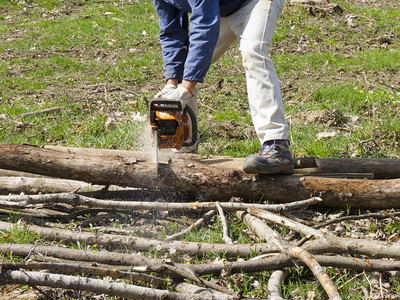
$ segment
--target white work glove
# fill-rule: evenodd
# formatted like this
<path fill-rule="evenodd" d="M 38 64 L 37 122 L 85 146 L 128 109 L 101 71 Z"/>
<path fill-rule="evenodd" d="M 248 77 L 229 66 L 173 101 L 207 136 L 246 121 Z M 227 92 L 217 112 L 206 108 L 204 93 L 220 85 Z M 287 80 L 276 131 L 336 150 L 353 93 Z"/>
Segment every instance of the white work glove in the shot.
<path fill-rule="evenodd" d="M 158 92 L 155 96 L 155 98 L 160 98 L 162 99 L 165 95 L 174 90 L 177 88 L 175 85 L 171 84 L 166 84 L 162 90 Z"/>
<path fill-rule="evenodd" d="M 181 101 L 183 108 L 187 105 L 192 109 L 196 117 L 197 117 L 198 113 L 197 100 L 198 89 L 196 86 L 193 91 L 190 91 L 181 85 L 178 85 L 178 87 L 165 94 L 161 97 L 162 99 L 179 100 Z"/>
<path fill-rule="evenodd" d="M 186 105 L 190 107 L 195 115 L 197 120 L 198 115 L 198 111 L 197 98 L 198 90 L 197 86 L 192 90 L 194 91 L 190 91 L 181 85 L 178 85 L 177 89 L 172 90 L 168 93 L 162 96 L 163 99 L 178 100 L 180 100 L 182 104 L 182 107 L 186 107 Z M 188 140 L 186 141 L 190 141 L 192 137 L 191 135 L 192 131 L 191 126 L 190 127 L 190 135 Z M 190 120 L 190 115 L 189 118 Z"/>

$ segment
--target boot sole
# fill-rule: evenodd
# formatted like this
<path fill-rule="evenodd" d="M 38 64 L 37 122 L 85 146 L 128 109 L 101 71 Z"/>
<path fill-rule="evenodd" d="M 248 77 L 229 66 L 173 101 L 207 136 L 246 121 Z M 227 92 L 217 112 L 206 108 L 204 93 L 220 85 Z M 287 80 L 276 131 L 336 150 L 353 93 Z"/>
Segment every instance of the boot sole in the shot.
<path fill-rule="evenodd" d="M 294 174 L 294 166 L 292 165 L 268 165 L 259 163 L 250 158 L 248 159 L 246 158 L 243 163 L 243 171 L 249 174 L 279 174 L 290 175 Z"/>

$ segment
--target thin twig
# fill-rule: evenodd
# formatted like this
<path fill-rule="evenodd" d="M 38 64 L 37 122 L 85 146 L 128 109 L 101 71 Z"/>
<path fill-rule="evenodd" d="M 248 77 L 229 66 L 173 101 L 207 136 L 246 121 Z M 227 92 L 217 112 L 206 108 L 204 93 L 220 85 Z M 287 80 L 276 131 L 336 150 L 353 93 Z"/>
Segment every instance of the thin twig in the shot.
<path fill-rule="evenodd" d="M 180 232 L 166 237 L 165 240 L 176 240 L 183 236 L 195 228 L 200 228 L 204 223 L 209 221 L 216 213 L 216 210 L 210 210 L 201 218 L 187 228 Z"/>

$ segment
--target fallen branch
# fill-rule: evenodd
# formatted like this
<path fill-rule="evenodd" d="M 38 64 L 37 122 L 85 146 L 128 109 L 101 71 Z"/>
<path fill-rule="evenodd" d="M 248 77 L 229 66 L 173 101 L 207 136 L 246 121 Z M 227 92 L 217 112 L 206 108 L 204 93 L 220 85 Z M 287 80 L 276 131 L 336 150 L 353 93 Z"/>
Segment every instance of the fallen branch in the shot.
<path fill-rule="evenodd" d="M 233 242 L 228 233 L 228 228 L 225 216 L 222 208 L 218 201 L 217 203 L 216 201 L 216 206 L 219 214 L 220 220 L 222 224 L 223 232 L 223 241 L 227 244 L 233 244 Z"/>
<path fill-rule="evenodd" d="M 73 205 L 81 205 L 99 208 L 109 208 L 131 210 L 171 211 L 179 212 L 194 211 L 213 210 L 217 208 L 216 202 L 199 202 L 179 203 L 149 202 L 120 201 L 110 200 L 101 200 L 73 193 L 58 193 L 54 194 L 28 195 L 14 195 L 0 196 L 0 205 L 17 207 L 22 208 L 37 204 L 50 204 L 61 203 Z M 305 207 L 322 202 L 322 199 L 318 197 L 313 197 L 308 199 L 285 204 L 266 204 L 246 203 L 224 202 L 219 203 L 224 210 L 230 211 L 245 210 L 252 207 L 279 212 L 277 211 L 292 210 L 301 207 Z"/>
<path fill-rule="evenodd" d="M 74 180 L 63 179 L 47 178 L 36 177 L 34 178 L 17 176 L 19 177 L 0 177 L 0 195 L 18 194 L 22 193 L 26 194 L 51 193 L 56 193 L 71 192 L 76 190 L 85 191 L 96 191 L 100 190 L 104 188 L 104 186 L 96 185 L 92 185 L 88 183 L 80 181 Z M 113 189 L 117 189 L 114 186 Z"/>
<path fill-rule="evenodd" d="M 384 219 L 396 217 L 400 216 L 400 212 L 391 213 L 379 212 L 377 213 L 370 213 L 358 215 L 354 215 L 346 216 L 324 222 L 324 223 L 313 226 L 314 229 L 317 229 L 322 228 L 328 226 L 332 224 L 340 223 L 345 221 L 354 220 L 359 220 L 371 218 L 380 219 Z"/>
<path fill-rule="evenodd" d="M 96 267 L 91 267 L 73 264 L 71 263 L 50 263 L 46 262 L 30 263 L 22 262 L 24 263 L 8 263 L 2 262 L 1 266 L 2 270 L 18 270 L 22 269 L 27 270 L 46 270 L 55 273 L 67 275 L 83 274 L 88 275 L 88 274 L 102 276 L 108 276 L 114 278 L 118 278 L 127 280 L 144 282 L 156 287 L 158 287 L 166 284 L 168 282 L 161 278 L 140 273 L 134 272 L 130 272 L 113 269 Z"/>
<path fill-rule="evenodd" d="M 160 246 L 164 249 L 168 249 L 172 248 L 181 253 L 190 253 L 201 256 L 206 254 L 215 253 L 224 253 L 228 256 L 247 256 L 253 254 L 267 253 L 270 249 L 270 245 L 265 244 L 232 244 L 234 245 L 201 243 L 180 241 L 168 241 L 152 239 L 147 239 L 138 237 L 96 233 L 88 232 L 78 232 L 74 231 L 42 227 L 34 225 L 30 225 L 25 227 L 21 225 L 15 225 L 5 222 L 0 222 L 0 230 L 4 230 L 11 231 L 17 227 L 21 230 L 25 230 L 31 232 L 41 235 L 44 239 L 61 241 L 66 242 L 78 242 L 90 245 L 96 244 L 108 247 L 119 247 L 123 246 L 130 250 L 147 251 L 153 248 Z"/>
<path fill-rule="evenodd" d="M 180 232 L 170 236 L 168 236 L 164 239 L 167 240 L 176 240 L 183 236 L 195 228 L 200 228 L 204 223 L 209 221 L 216 213 L 216 211 L 214 210 L 210 210 L 201 218 L 187 228 Z"/>
<path fill-rule="evenodd" d="M 339 293 L 336 286 L 333 283 L 325 271 L 314 257 L 310 253 L 303 249 L 299 247 L 292 247 L 290 250 L 290 254 L 294 257 L 299 259 L 305 263 L 313 273 L 321 284 L 323 288 L 329 296 L 329 299 L 336 300 L 341 300 L 342 298 Z"/>
<path fill-rule="evenodd" d="M 237 296 L 230 295 L 213 290 L 213 289 L 201 287 L 192 284 L 186 283 L 181 283 L 176 286 L 176 290 L 181 293 L 185 293 L 189 294 L 196 295 L 209 299 L 218 300 L 231 300 L 238 299 Z M 240 297 L 240 299 L 245 299 L 244 297 Z M 252 299 L 256 300 L 257 299 L 251 298 Z"/>
<path fill-rule="evenodd" d="M 284 270 L 277 270 L 272 273 L 268 281 L 268 288 L 267 286 L 268 292 L 269 300 L 284 300 L 281 296 L 280 290 L 283 282 L 285 278 L 286 278 L 288 274 L 287 270 L 283 269 Z"/>
<path fill-rule="evenodd" d="M 134 272 L 162 272 L 162 265 L 166 262 L 161 259 L 153 259 L 138 255 L 103 251 L 88 251 L 49 246 L 45 246 L 24 244 L 0 244 L 0 252 L 4 254 L 11 253 L 15 256 L 24 257 L 28 256 L 34 260 L 36 256 L 42 259 L 48 257 L 60 258 L 66 260 L 105 264 L 117 266 L 130 266 Z M 197 275 L 205 275 L 210 274 L 219 275 L 223 269 L 231 274 L 245 272 L 249 273 L 275 270 L 294 266 L 293 262 L 287 254 L 280 254 L 275 256 L 255 260 L 232 262 L 218 262 L 199 264 L 184 265 L 171 263 L 173 265 L 189 269 Z M 351 269 L 370 272 L 375 271 L 383 272 L 400 270 L 400 261 L 396 261 L 377 259 L 362 259 L 351 257 L 314 255 L 315 259 L 323 266 Z M 329 253 L 330 249 L 327 244 L 324 251 Z M 400 251 L 397 255 L 393 259 L 400 259 Z M 300 266 L 303 263 L 298 262 Z"/>
<path fill-rule="evenodd" d="M 260 218 L 269 222 L 270 222 L 282 225 L 294 231 L 307 235 L 318 237 L 323 237 L 326 232 L 322 230 L 314 229 L 301 223 L 294 221 L 290 219 L 261 209 L 255 208 L 249 208 L 247 211 L 252 215 Z"/>
<path fill-rule="evenodd" d="M 253 222 L 247 222 L 248 226 L 253 226 L 257 225 L 258 229 L 252 229 L 253 232 L 256 231 L 259 237 L 263 239 L 270 239 L 280 247 L 282 252 L 291 256 L 299 259 L 306 264 L 313 273 L 324 289 L 328 295 L 330 299 L 337 300 L 342 299 L 338 292 L 337 288 L 315 258 L 308 252 L 302 248 L 290 245 L 290 244 L 263 222 L 260 220 L 254 220 L 254 218 L 249 218 Z M 263 215 L 264 211 L 256 209 L 249 209 L 250 212 L 257 212 L 258 215 Z M 271 213 L 268 217 L 272 218 L 276 216 Z"/>
<path fill-rule="evenodd" d="M 173 299 L 178 300 L 201 299 L 210 299 L 189 294 L 183 294 L 174 292 L 167 290 L 160 290 L 121 283 L 109 282 L 104 280 L 87 278 L 88 277 L 77 277 L 65 275 L 61 275 L 44 272 L 10 271 L 11 270 L 0 273 L 0 284 L 19 284 L 35 286 L 46 286 L 56 288 L 60 288 L 87 291 L 99 294 L 106 294 L 111 296 L 124 297 L 132 299 L 158 299 L 162 300 Z"/>
<path fill-rule="evenodd" d="M 62 109 L 59 107 L 51 107 L 53 108 L 49 108 L 35 111 L 21 114 L 20 117 L 23 118 L 30 116 L 45 114 L 54 113 L 54 112 L 58 112 Z"/>

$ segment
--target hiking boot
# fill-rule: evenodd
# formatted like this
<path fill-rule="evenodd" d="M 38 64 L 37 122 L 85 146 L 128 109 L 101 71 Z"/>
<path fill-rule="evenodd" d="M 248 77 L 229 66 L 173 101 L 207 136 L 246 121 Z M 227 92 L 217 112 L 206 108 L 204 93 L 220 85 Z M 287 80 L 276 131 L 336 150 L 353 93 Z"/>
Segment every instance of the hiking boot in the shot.
<path fill-rule="evenodd" d="M 271 140 L 264 143 L 262 148 L 260 152 L 254 155 L 247 156 L 243 163 L 243 169 L 246 173 L 257 174 L 294 174 L 294 167 L 292 163 L 292 156 L 289 150 L 289 144 L 287 140 Z"/>

